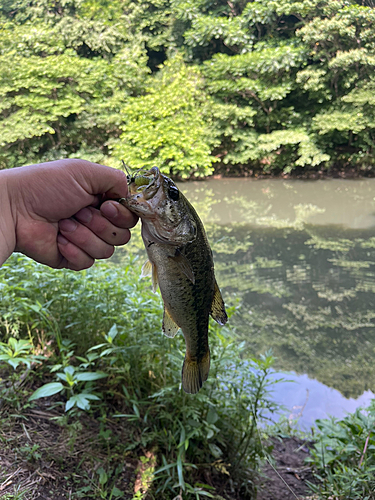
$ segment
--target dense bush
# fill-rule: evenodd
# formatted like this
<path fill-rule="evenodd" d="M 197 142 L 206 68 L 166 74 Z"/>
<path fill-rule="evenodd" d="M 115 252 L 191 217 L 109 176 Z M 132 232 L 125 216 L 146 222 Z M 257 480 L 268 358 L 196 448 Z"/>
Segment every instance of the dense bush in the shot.
<path fill-rule="evenodd" d="M 155 164 L 163 166 L 164 171 L 182 177 L 209 175 L 214 167 L 223 172 L 263 171 L 268 172 L 289 172 L 295 169 L 327 169 L 334 166 L 372 169 L 375 119 L 373 67 L 375 63 L 374 30 L 375 12 L 371 1 L 282 1 L 164 0 L 139 1 L 71 0 L 60 2 L 49 0 L 7 0 L 0 7 L 0 169 L 35 161 L 77 156 L 118 166 L 123 158 L 132 166 Z"/>

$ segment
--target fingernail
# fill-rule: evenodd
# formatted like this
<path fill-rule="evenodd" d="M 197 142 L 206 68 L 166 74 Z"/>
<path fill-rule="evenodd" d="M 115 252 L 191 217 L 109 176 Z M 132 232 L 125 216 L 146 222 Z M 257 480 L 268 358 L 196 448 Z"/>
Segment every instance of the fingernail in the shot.
<path fill-rule="evenodd" d="M 60 234 L 58 234 L 57 238 L 57 242 L 62 245 L 67 245 L 69 242 L 65 237 Z"/>
<path fill-rule="evenodd" d="M 109 218 L 113 218 L 118 214 L 118 210 L 116 206 L 113 202 L 111 202 L 109 203 L 103 204 L 100 209 L 103 214 L 107 217 Z"/>
<path fill-rule="evenodd" d="M 68 232 L 72 232 L 77 228 L 77 224 L 74 220 L 70 219 L 65 219 L 59 222 L 59 226 L 60 230 Z"/>
<path fill-rule="evenodd" d="M 91 221 L 92 217 L 92 211 L 88 208 L 84 208 L 75 214 L 75 217 L 80 221 L 84 223 L 87 223 Z"/>

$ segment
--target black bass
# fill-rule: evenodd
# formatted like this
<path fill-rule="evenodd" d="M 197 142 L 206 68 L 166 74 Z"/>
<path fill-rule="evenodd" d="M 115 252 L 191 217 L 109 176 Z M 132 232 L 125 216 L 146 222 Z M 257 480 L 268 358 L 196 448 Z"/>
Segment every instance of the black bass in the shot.
<path fill-rule="evenodd" d="M 129 189 L 128 197 L 120 200 L 122 204 L 139 216 L 142 222 L 142 236 L 149 260 L 142 267 L 142 276 L 151 275 L 154 292 L 159 285 L 164 304 L 163 333 L 172 339 L 181 327 L 186 343 L 186 353 L 182 371 L 182 386 L 185 392 L 194 394 L 198 392 L 207 379 L 210 365 L 210 353 L 208 341 L 208 329 L 209 315 L 222 326 L 228 321 L 223 300 L 215 278 L 212 254 L 203 225 L 195 210 L 171 179 L 161 174 L 157 167 L 128 177 Z"/>

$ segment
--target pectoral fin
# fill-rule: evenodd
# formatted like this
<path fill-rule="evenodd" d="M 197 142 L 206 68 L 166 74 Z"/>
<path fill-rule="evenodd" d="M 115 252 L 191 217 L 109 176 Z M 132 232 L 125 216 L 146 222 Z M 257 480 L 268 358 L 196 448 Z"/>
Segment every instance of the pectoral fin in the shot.
<path fill-rule="evenodd" d="M 141 278 L 148 276 L 152 276 L 152 288 L 153 292 L 156 292 L 158 287 L 158 280 L 157 275 L 156 266 L 153 264 L 148 260 L 143 264 L 141 271 Z"/>
<path fill-rule="evenodd" d="M 191 265 L 189 261 L 180 251 L 181 250 L 177 250 L 175 256 L 169 256 L 169 258 L 173 260 L 177 264 L 180 269 L 185 275 L 193 284 L 195 283 L 195 279 L 193 270 Z"/>
<path fill-rule="evenodd" d="M 148 260 L 144 262 L 144 263 L 141 270 L 141 275 L 140 277 L 142 278 L 153 275 L 152 274 L 152 263 Z"/>
<path fill-rule="evenodd" d="M 176 334 L 179 329 L 179 327 L 174 321 L 165 307 L 164 308 L 163 320 L 162 329 L 164 334 L 168 337 L 173 338 Z"/>
<path fill-rule="evenodd" d="M 215 291 L 213 300 L 211 305 L 211 309 L 210 313 L 212 317 L 217 323 L 221 325 L 225 325 L 228 319 L 225 309 L 225 305 L 219 288 L 215 279 Z"/>

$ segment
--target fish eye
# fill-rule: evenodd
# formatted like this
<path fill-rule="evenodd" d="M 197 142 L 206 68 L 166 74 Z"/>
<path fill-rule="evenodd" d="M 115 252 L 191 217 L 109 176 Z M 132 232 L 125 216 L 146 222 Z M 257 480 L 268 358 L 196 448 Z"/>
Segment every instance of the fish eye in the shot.
<path fill-rule="evenodd" d="M 179 191 L 177 187 L 172 185 L 168 187 L 168 195 L 173 201 L 177 201 L 179 198 Z"/>

